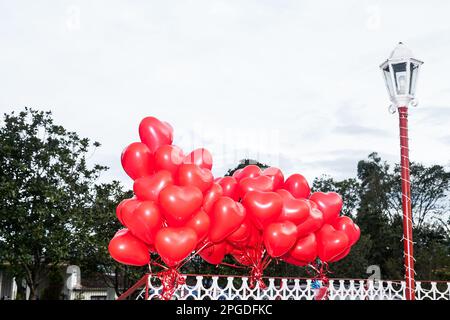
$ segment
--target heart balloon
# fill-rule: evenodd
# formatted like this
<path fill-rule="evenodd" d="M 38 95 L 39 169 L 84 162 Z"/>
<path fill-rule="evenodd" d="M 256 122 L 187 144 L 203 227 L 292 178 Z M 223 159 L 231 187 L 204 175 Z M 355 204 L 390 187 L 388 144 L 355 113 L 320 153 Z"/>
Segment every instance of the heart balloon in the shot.
<path fill-rule="evenodd" d="M 136 237 L 148 244 L 153 244 L 157 231 L 162 227 L 163 219 L 158 207 L 153 201 L 144 201 L 137 205 L 133 212 L 126 211 L 122 216 L 126 226 Z"/>
<path fill-rule="evenodd" d="M 284 185 L 284 176 L 282 172 L 279 168 L 274 167 L 271 167 L 267 168 L 262 171 L 262 175 L 270 177 L 273 183 L 273 190 L 276 190 L 280 188 Z"/>
<path fill-rule="evenodd" d="M 297 237 L 297 229 L 295 224 L 289 221 L 281 222 L 273 223 L 267 226 L 264 230 L 263 238 L 264 242 L 267 252 L 270 256 L 275 258 L 283 255 L 287 253 L 292 247 L 296 243 Z"/>
<path fill-rule="evenodd" d="M 203 208 L 205 212 L 209 214 L 211 211 L 215 203 L 219 198 L 223 196 L 223 190 L 221 186 L 217 183 L 213 183 L 209 190 L 204 194 L 203 203 Z"/>
<path fill-rule="evenodd" d="M 324 262 L 328 262 L 335 258 L 345 251 L 349 245 L 349 241 L 348 237 L 344 232 L 337 230 L 328 224 L 324 224 L 320 230 L 316 232 L 318 253 L 318 257 Z"/>
<path fill-rule="evenodd" d="M 231 198 L 236 201 L 240 200 L 239 199 L 239 194 L 238 183 L 236 179 L 232 177 L 228 176 L 224 176 L 226 177 L 221 178 L 218 182 L 221 186 L 223 190 L 223 196 L 227 196 Z"/>
<path fill-rule="evenodd" d="M 355 224 L 351 218 L 346 216 L 341 216 L 336 219 L 336 220 L 333 225 L 333 227 L 337 230 L 344 231 L 342 232 L 346 233 L 349 239 L 349 246 L 351 246 L 356 243 L 359 239 L 360 235 L 360 231 L 359 227 Z"/>
<path fill-rule="evenodd" d="M 282 257 L 282 260 L 290 264 L 297 266 L 304 267 L 302 266 L 307 266 L 309 263 L 302 261 L 298 260 L 294 258 L 288 253 Z"/>
<path fill-rule="evenodd" d="M 248 165 L 245 167 L 240 171 L 234 175 L 232 176 L 238 181 L 239 181 L 244 178 L 250 177 L 253 178 L 261 175 L 262 171 L 261 170 L 258 166 L 254 165 Z"/>
<path fill-rule="evenodd" d="M 294 175 L 289 176 L 285 182 L 284 185 L 284 189 L 288 190 L 295 198 L 308 198 L 310 194 L 310 188 L 308 183 L 305 177 L 300 174 L 292 174 Z"/>
<path fill-rule="evenodd" d="M 324 222 L 323 221 L 323 215 L 321 211 L 317 209 L 312 208 L 309 212 L 309 215 L 305 221 L 297 226 L 298 237 L 303 237 L 310 233 L 311 233 L 315 232 L 321 228 Z"/>
<path fill-rule="evenodd" d="M 237 175 L 238 177 L 242 171 L 242 169 L 238 169 L 234 171 L 232 175 L 232 177 L 236 179 Z"/>
<path fill-rule="evenodd" d="M 156 236 L 155 243 L 155 247 L 162 260 L 170 267 L 176 266 L 188 256 L 195 248 L 197 244 L 197 235 L 193 229 L 186 227 L 175 228 L 171 227 L 167 227 L 159 230 Z"/>
<path fill-rule="evenodd" d="M 306 221 L 309 216 L 311 208 L 307 201 L 304 199 L 297 199 L 292 196 L 288 191 L 283 189 L 280 189 L 276 191 L 283 199 L 283 206 L 282 211 L 277 221 L 292 221 L 296 226 Z"/>
<path fill-rule="evenodd" d="M 273 183 L 272 179 L 268 176 L 260 175 L 262 176 L 253 177 L 255 178 L 251 177 L 242 178 L 239 182 L 239 194 L 241 198 L 243 198 L 247 192 L 255 190 L 260 191 L 266 192 L 273 191 Z"/>
<path fill-rule="evenodd" d="M 247 241 L 251 234 L 251 226 L 250 222 L 247 217 L 238 228 L 237 230 L 236 230 L 228 236 L 227 240 L 232 244 L 243 243 Z"/>
<path fill-rule="evenodd" d="M 150 151 L 145 144 L 138 142 L 132 143 L 123 150 L 121 157 L 121 162 L 122 166 L 127 174 L 134 180 L 140 177 L 147 176 L 152 174 L 154 170 L 154 161 L 153 156 Z"/>
<path fill-rule="evenodd" d="M 170 172 L 166 170 L 161 170 L 150 176 L 142 177 L 135 180 L 133 186 L 133 190 L 137 198 L 141 200 L 148 200 L 157 202 L 159 197 L 159 193 L 166 187 L 173 184 L 173 180 L 172 176 Z"/>
<path fill-rule="evenodd" d="M 172 226 L 183 226 L 201 207 L 203 200 L 203 196 L 200 190 L 196 187 L 190 186 L 180 187 L 182 186 L 169 185 L 160 192 L 159 199 L 159 203 L 161 207 L 169 225 Z"/>
<path fill-rule="evenodd" d="M 209 236 L 210 241 L 215 243 L 223 241 L 226 238 L 232 233 L 237 230 L 244 220 L 246 215 L 246 212 L 242 205 L 232 199 L 228 197 L 221 197 L 215 204 L 211 213 L 210 219 L 211 221 Z"/>
<path fill-rule="evenodd" d="M 207 213 L 201 209 L 185 224 L 186 227 L 190 227 L 191 228 L 196 232 L 197 236 L 198 242 L 202 241 L 208 234 L 210 225 L 210 219 Z"/>
<path fill-rule="evenodd" d="M 200 251 L 199 255 L 207 262 L 214 265 L 220 264 L 224 258 L 227 253 L 227 243 L 225 242 L 221 242 L 219 243 L 213 244 Z"/>
<path fill-rule="evenodd" d="M 200 167 L 201 168 L 211 170 L 213 161 L 211 153 L 207 150 L 203 148 L 200 148 L 193 151 L 188 155 L 184 158 L 183 162 L 187 164 L 194 164 Z"/>
<path fill-rule="evenodd" d="M 330 260 L 329 262 L 336 262 L 343 259 L 344 258 L 349 254 L 351 250 L 351 246 L 349 246 L 344 252 L 340 254 L 336 257 Z"/>
<path fill-rule="evenodd" d="M 118 217 L 119 220 L 125 227 L 126 225 L 123 217 L 126 216 L 131 215 L 139 204 L 142 202 L 133 197 L 129 199 L 125 199 L 122 203 Z"/>
<path fill-rule="evenodd" d="M 340 195 L 334 192 L 325 193 L 321 192 L 316 192 L 311 195 L 310 200 L 316 203 L 323 214 L 324 219 L 324 223 L 333 224 L 338 216 L 342 208 L 343 203 Z"/>
<path fill-rule="evenodd" d="M 243 199 L 242 203 L 246 209 L 249 216 L 257 228 L 262 230 L 271 223 L 276 221 L 281 213 L 283 201 L 280 195 L 274 192 L 249 191 Z"/>
<path fill-rule="evenodd" d="M 170 172 L 174 178 L 178 170 L 179 165 L 183 162 L 184 157 L 183 152 L 179 147 L 171 145 L 162 145 L 155 151 L 154 156 L 155 168 L 158 172 L 158 170 L 166 170 Z"/>
<path fill-rule="evenodd" d="M 163 122 L 154 117 L 145 117 L 141 122 L 139 126 L 139 135 L 141 140 L 149 149 L 153 153 L 162 145 L 168 145 L 172 144 L 173 136 L 173 130 L 171 126 L 167 123 Z"/>
<path fill-rule="evenodd" d="M 123 264 L 135 266 L 142 266 L 148 264 L 150 260 L 150 257 L 148 249 L 145 243 L 132 235 L 127 229 L 123 229 L 116 233 L 116 234 L 111 240 L 108 247 L 108 251 L 113 259 Z"/>
<path fill-rule="evenodd" d="M 128 198 L 130 199 L 125 199 L 123 200 L 117 205 L 116 210 L 116 216 L 122 225 L 124 225 L 124 223 L 122 217 L 122 209 L 123 207 L 128 201 L 133 200 L 138 201 L 134 198 Z"/>
<path fill-rule="evenodd" d="M 298 261 L 302 261 L 303 263 L 307 264 L 314 261 L 317 256 L 317 243 L 315 233 L 311 233 L 306 236 L 298 239 L 294 246 L 289 252 L 290 256 Z"/>
<path fill-rule="evenodd" d="M 194 164 L 181 164 L 178 170 L 177 181 L 179 185 L 184 186 L 193 186 L 198 188 L 202 193 L 207 191 L 211 186 L 213 182 L 214 177 L 209 169 L 203 169 L 198 166 Z"/>

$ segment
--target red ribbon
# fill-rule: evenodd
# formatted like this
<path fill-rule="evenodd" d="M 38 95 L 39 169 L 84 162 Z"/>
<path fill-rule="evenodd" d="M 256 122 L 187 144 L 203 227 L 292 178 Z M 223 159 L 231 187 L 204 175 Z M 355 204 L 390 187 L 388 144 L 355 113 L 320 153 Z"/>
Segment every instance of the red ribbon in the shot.
<path fill-rule="evenodd" d="M 262 278 L 263 274 L 263 272 L 262 268 L 258 265 L 251 267 L 250 276 L 250 288 L 254 289 L 253 288 L 257 285 L 255 284 L 258 283 L 260 288 L 262 289 L 266 289 L 267 287 Z"/>
<path fill-rule="evenodd" d="M 319 267 L 318 263 L 311 264 L 309 265 L 315 272 L 315 274 L 313 278 L 313 281 L 317 281 L 316 280 L 321 282 L 321 286 L 316 294 L 314 299 L 317 300 L 327 300 L 329 295 L 329 279 L 327 276 L 328 273 L 330 273 L 327 262 L 321 262 Z"/>
<path fill-rule="evenodd" d="M 162 300 L 170 300 L 178 287 L 178 286 L 183 285 L 186 281 L 184 277 L 180 275 L 177 269 L 171 268 L 166 270 L 162 271 L 157 274 L 158 278 L 161 280 L 162 286 L 162 291 L 160 296 Z"/>

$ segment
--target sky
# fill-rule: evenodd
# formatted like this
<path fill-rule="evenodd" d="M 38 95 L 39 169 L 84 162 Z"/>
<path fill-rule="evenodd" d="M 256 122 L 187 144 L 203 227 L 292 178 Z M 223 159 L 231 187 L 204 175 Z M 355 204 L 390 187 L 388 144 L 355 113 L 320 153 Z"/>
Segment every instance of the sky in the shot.
<path fill-rule="evenodd" d="M 152 1 L 76 1 L 16 1 L 0 0 L 0 114 L 22 110 L 25 106 L 52 111 L 55 121 L 68 129 L 103 144 L 88 157 L 90 162 L 108 165 L 111 169 L 102 175 L 101 181 L 119 180 L 129 187 L 132 183 L 120 166 L 120 152 L 130 143 L 139 140 L 138 124 L 146 116 L 154 116 L 174 126 L 174 142 L 187 153 L 201 146 L 211 151 L 214 159 L 213 174 L 220 177 L 242 158 L 249 157 L 281 168 L 285 174 L 301 173 L 310 181 L 324 173 L 339 179 L 355 176 L 357 162 L 375 150 L 390 163 L 399 162 L 398 115 L 388 113 L 389 100 L 379 67 L 399 41 L 404 42 L 424 64 L 421 69 L 417 86 L 418 108 L 409 108 L 411 161 L 450 166 L 450 42 L 449 1 L 371 1 L 367 0 L 343 1 L 230 0 Z"/>

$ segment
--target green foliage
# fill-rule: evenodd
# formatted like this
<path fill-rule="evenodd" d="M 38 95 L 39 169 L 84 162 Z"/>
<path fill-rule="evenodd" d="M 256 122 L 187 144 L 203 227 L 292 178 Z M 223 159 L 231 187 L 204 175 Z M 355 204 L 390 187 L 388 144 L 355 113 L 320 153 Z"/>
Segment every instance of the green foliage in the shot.
<path fill-rule="evenodd" d="M 49 265 L 56 266 L 68 260 L 71 253 L 79 241 L 80 231 L 77 226 L 77 221 L 81 220 L 87 208 L 91 205 L 95 182 L 99 174 L 107 168 L 98 165 L 88 168 L 86 156 L 91 146 L 89 139 L 80 137 L 75 133 L 53 123 L 50 112 L 43 112 L 27 108 L 18 114 L 14 113 L 4 115 L 4 123 L 0 130 L 0 200 L 0 262 L 9 263 L 14 275 L 24 277 L 30 287 L 32 298 L 36 298 L 37 289 L 47 274 Z"/>

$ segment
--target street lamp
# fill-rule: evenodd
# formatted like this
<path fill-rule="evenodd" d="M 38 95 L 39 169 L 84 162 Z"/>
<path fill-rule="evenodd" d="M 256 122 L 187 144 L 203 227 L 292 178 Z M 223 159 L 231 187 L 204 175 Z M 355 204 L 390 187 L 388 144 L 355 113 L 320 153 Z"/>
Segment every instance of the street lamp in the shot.
<path fill-rule="evenodd" d="M 388 92 L 392 103 L 389 109 L 393 114 L 397 109 L 399 113 L 400 141 L 401 151 L 401 172 L 402 194 L 403 224 L 403 231 L 406 287 L 405 294 L 407 300 L 415 300 L 414 266 L 412 224 L 409 159 L 408 138 L 408 105 L 417 106 L 417 100 L 415 100 L 416 85 L 419 69 L 423 62 L 414 58 L 410 49 L 400 42 L 392 52 L 390 56 L 380 67 L 382 70 Z"/>

